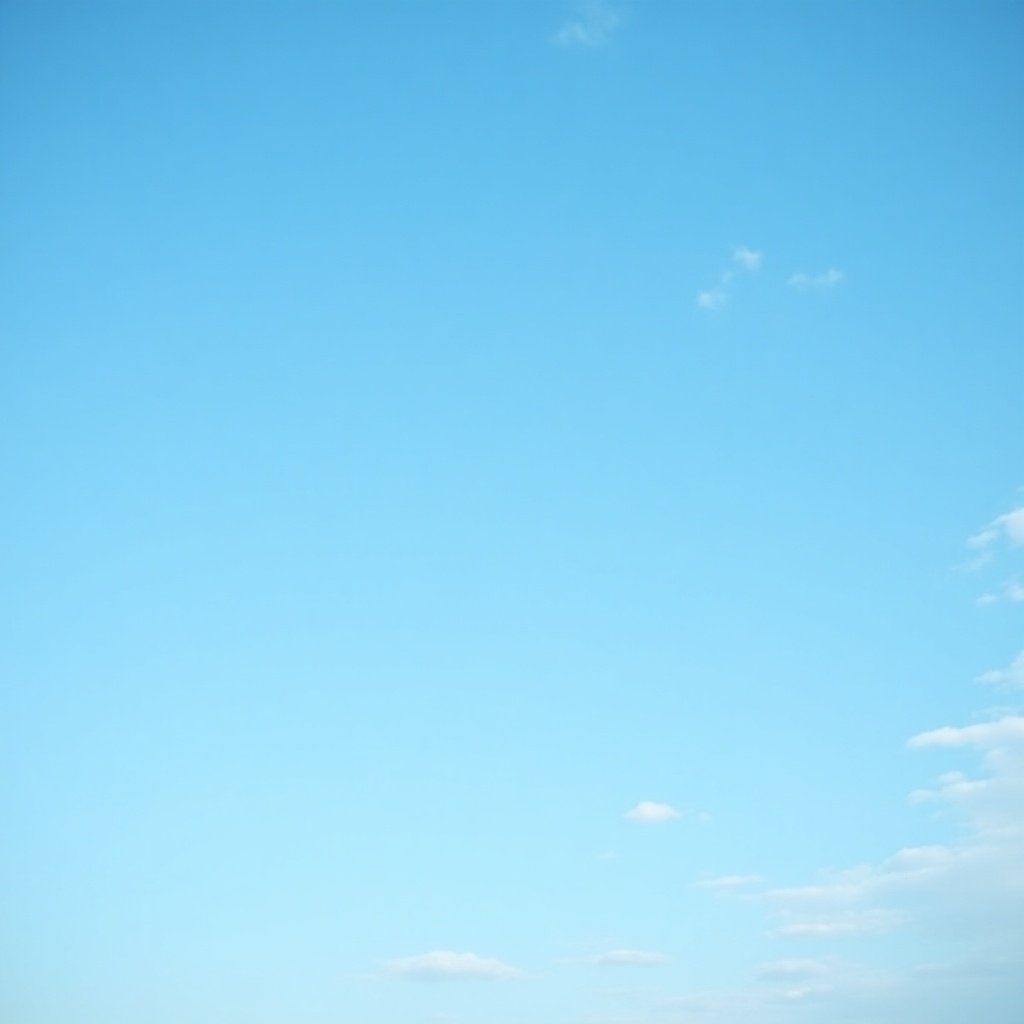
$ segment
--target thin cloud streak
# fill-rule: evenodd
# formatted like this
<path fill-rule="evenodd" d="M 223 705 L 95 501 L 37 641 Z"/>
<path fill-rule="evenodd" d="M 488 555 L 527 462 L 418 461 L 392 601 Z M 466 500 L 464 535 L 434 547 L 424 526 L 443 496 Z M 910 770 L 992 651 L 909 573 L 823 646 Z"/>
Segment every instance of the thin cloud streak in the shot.
<path fill-rule="evenodd" d="M 759 269 L 762 261 L 763 255 L 760 251 L 753 250 L 744 246 L 739 246 L 734 251 L 733 257 L 735 262 L 748 271 L 754 271 Z"/>
<path fill-rule="evenodd" d="M 553 43 L 561 46 L 570 47 L 599 48 L 608 44 L 612 36 L 621 23 L 621 17 L 605 0 L 589 0 L 581 6 L 578 16 L 565 22 L 552 38 Z"/>
<path fill-rule="evenodd" d="M 698 308 L 711 312 L 722 309 L 729 300 L 735 275 L 733 270 L 725 270 L 720 276 L 716 286 L 698 292 L 696 298 Z M 742 270 L 751 272 L 759 269 L 763 258 L 763 253 L 745 246 L 737 246 L 733 251 L 732 259 Z"/>
<path fill-rule="evenodd" d="M 1007 513 L 997 517 L 980 531 L 968 538 L 967 546 L 973 550 L 983 550 L 989 548 L 1001 539 L 1005 539 L 1010 546 L 1016 547 L 1024 545 L 1024 506 L 1020 506 Z"/>
<path fill-rule="evenodd" d="M 835 268 L 830 268 L 824 272 L 817 274 L 809 274 L 802 272 L 793 273 L 788 281 L 788 285 L 801 289 L 830 289 L 839 284 L 844 278 L 843 272 Z"/>
<path fill-rule="evenodd" d="M 912 736 L 907 745 L 912 749 L 921 749 L 931 747 L 971 747 L 985 749 L 1009 743 L 1024 743 L 1024 716 L 1012 715 L 991 722 L 981 723 L 963 727 L 943 727 Z"/>
<path fill-rule="evenodd" d="M 422 954 L 390 960 L 384 965 L 387 973 L 396 976 L 429 979 L 454 978 L 467 978 L 487 980 L 506 980 L 521 977 L 520 971 L 496 959 L 481 957 L 473 953 L 461 953 L 443 950 L 437 950 Z"/>
<path fill-rule="evenodd" d="M 712 289 L 698 292 L 696 301 L 699 308 L 710 311 L 721 309 L 727 302 L 728 296 L 724 289 L 720 288 Z"/>
<path fill-rule="evenodd" d="M 1006 668 L 986 671 L 976 678 L 976 682 L 997 687 L 1010 688 L 1024 688 L 1024 651 L 1021 651 Z"/>

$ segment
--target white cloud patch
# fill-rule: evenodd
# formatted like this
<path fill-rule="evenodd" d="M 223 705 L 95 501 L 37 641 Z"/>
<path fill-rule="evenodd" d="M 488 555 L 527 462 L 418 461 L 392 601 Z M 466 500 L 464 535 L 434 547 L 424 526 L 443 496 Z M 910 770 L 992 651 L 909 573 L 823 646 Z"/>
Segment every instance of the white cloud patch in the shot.
<path fill-rule="evenodd" d="M 963 727 L 943 727 L 916 735 L 907 742 L 912 749 L 932 747 L 972 747 L 978 749 L 992 751 L 1000 750 L 1007 745 L 1019 744 L 1024 745 L 1024 716 L 1010 715 L 997 720 Z"/>
<path fill-rule="evenodd" d="M 1024 547 L 1024 506 L 1019 506 L 1010 511 L 997 517 L 967 539 L 966 546 L 974 553 L 974 557 L 961 567 L 969 571 L 975 571 L 992 562 L 997 552 L 1004 548 L 1017 549 Z M 993 605 L 1001 601 L 1007 601 L 1012 603 L 1024 601 L 1024 586 L 1017 577 L 1006 580 L 996 588 L 990 589 L 976 598 L 976 604 L 983 607 Z"/>
<path fill-rule="evenodd" d="M 472 953 L 462 953 L 440 950 L 388 961 L 385 966 L 388 973 L 397 976 L 431 979 L 452 978 L 468 978 L 488 980 L 505 980 L 521 977 L 520 971 L 496 959 L 484 958 Z"/>
<path fill-rule="evenodd" d="M 698 308 L 708 311 L 720 310 L 728 303 L 730 296 L 730 290 L 736 274 L 731 270 L 726 270 L 720 274 L 718 284 L 714 287 L 698 291 L 696 301 Z M 763 254 L 746 246 L 737 246 L 733 252 L 733 262 L 746 271 L 753 271 L 758 269 L 762 261 Z"/>
<path fill-rule="evenodd" d="M 834 288 L 844 280 L 845 274 L 834 266 L 818 273 L 797 272 L 790 275 L 786 284 L 800 290 L 826 290 Z M 713 312 L 721 309 L 730 301 L 735 274 L 729 269 L 721 274 L 717 285 L 698 291 L 696 297 L 697 308 Z M 760 270 L 764 257 L 763 252 L 744 245 L 734 247 L 732 254 L 732 264 L 741 271 L 752 272 Z"/>
<path fill-rule="evenodd" d="M 984 773 L 973 777 L 958 771 L 941 774 L 933 787 L 912 792 L 911 802 L 933 806 L 960 826 L 961 836 L 955 842 L 904 848 L 880 863 L 827 872 L 814 884 L 770 890 L 762 895 L 779 917 L 773 936 L 825 941 L 910 927 L 970 956 L 984 956 L 995 965 L 1024 951 L 1024 714 L 1006 714 L 994 720 L 957 727 L 947 726 L 914 735 L 907 744 L 913 750 L 970 749 L 981 753 Z"/>
<path fill-rule="evenodd" d="M 677 1006 L 716 1024 L 862 1024 L 906 1024 L 907 1020 L 939 1024 L 1016 1019 L 1024 1002 L 1024 713 L 1018 708 L 992 711 L 987 719 L 930 729 L 908 738 L 907 747 L 935 758 L 975 755 L 976 768 L 942 772 L 931 785 L 909 794 L 917 812 L 943 822 L 952 838 L 945 842 L 905 847 L 878 861 L 820 873 L 812 883 L 753 893 L 771 913 L 769 934 L 799 952 L 800 959 L 773 960 L 753 969 L 753 983 L 730 992 L 690 993 Z M 996 520 L 971 540 L 976 551 L 998 545 L 1019 546 L 1019 520 L 1010 515 Z M 981 683 L 1020 687 L 1024 667 L 1024 650 L 1005 667 L 982 674 Z M 854 937 L 900 930 L 900 958 L 892 958 L 889 940 L 873 943 Z M 855 962 L 823 955 L 839 948 L 865 949 L 877 962 Z M 708 880 L 702 886 L 728 892 L 734 887 Z M 1013 582 L 1002 589 L 1001 597 L 1012 601 Z"/>
<path fill-rule="evenodd" d="M 835 268 L 830 268 L 824 272 L 816 274 L 810 274 L 803 272 L 793 273 L 787 282 L 790 286 L 802 289 L 830 289 L 839 284 L 844 278 L 843 272 Z"/>
<path fill-rule="evenodd" d="M 728 294 L 722 287 L 712 289 L 698 292 L 696 300 L 698 308 L 710 311 L 721 309 L 726 303 L 728 299 Z"/>
<path fill-rule="evenodd" d="M 591 963 L 600 966 L 624 966 L 628 967 L 641 966 L 656 966 L 665 964 L 670 961 L 670 957 L 662 953 L 638 950 L 622 949 L 599 954 L 591 958 Z"/>
<path fill-rule="evenodd" d="M 641 801 L 623 815 L 627 821 L 642 824 L 654 824 L 663 823 L 680 817 L 680 812 L 668 804 L 651 801 Z"/>
<path fill-rule="evenodd" d="M 977 533 L 968 538 L 967 546 L 973 550 L 984 550 L 990 548 L 1002 539 L 1010 545 L 1015 547 L 1024 545 L 1024 506 L 1016 508 L 1010 512 L 999 516 Z"/>
<path fill-rule="evenodd" d="M 612 6 L 603 0 L 587 0 L 578 6 L 578 13 L 564 23 L 551 39 L 558 45 L 572 47 L 597 48 L 607 45 L 623 19 Z"/>
<path fill-rule="evenodd" d="M 763 256 L 762 252 L 754 250 L 744 246 L 739 246 L 734 250 L 733 257 L 734 261 L 746 270 L 750 271 L 754 271 L 760 268 Z"/>
<path fill-rule="evenodd" d="M 975 600 L 975 604 L 980 607 L 988 607 L 998 603 L 1003 600 L 1013 603 L 1024 601 L 1024 587 L 1018 579 L 1011 579 L 1004 582 L 998 591 L 988 591 L 978 596 Z M 979 560 L 968 567 L 974 568 L 983 563 Z"/>

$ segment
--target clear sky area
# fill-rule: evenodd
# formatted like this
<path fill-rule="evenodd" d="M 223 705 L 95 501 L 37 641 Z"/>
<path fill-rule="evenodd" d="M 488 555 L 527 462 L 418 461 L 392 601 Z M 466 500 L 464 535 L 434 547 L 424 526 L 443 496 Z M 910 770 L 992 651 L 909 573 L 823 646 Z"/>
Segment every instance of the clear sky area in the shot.
<path fill-rule="evenodd" d="M 0 1021 L 20 1024 L 1009 1024 L 1024 1005 L 1024 11 L 1018 2 L 399 1 L 4 0 L 0 5 L 0 622 Z"/>

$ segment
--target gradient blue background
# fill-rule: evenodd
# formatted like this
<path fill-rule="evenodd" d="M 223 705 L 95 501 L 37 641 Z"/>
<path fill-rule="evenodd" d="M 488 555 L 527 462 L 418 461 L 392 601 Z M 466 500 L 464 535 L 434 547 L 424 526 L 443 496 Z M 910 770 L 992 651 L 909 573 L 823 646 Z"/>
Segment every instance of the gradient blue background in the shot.
<path fill-rule="evenodd" d="M 3 503 L 0 1016 L 14 1024 L 318 1022 L 502 1024 L 690 1020 L 683 1003 L 636 1010 L 651 993 L 743 986 L 753 964 L 780 957 L 757 903 L 717 900 L 693 881 L 736 871 L 796 885 L 824 867 L 881 861 L 899 847 L 946 841 L 953 827 L 906 803 L 906 792 L 972 756 L 907 753 L 908 735 L 969 720 L 987 698 L 970 681 L 1021 648 L 1020 606 L 972 604 L 986 584 L 960 570 L 966 536 L 1018 503 L 1024 456 L 1022 17 L 1020 6 L 990 3 L 635 3 L 585 8 L 559 3 L 67 3 L 9 0 L 0 7 L 0 301 Z M 522 981 L 418 983 L 389 973 L 388 962 L 440 948 L 496 957 L 525 971 Z M 623 981 L 578 962 L 609 947 L 664 951 L 671 963 Z M 857 938 L 852 956 L 892 964 L 924 957 L 927 935 Z M 622 818 L 642 798 L 671 803 L 681 819 L 647 829 Z M 590 46 L 558 40 L 559 27 L 606 13 L 616 22 Z M 722 309 L 699 309 L 694 297 L 734 271 Z M 791 274 L 842 270 L 835 288 L 793 288 Z M 745 273 L 731 257 L 740 244 L 764 253 L 760 270 Z"/>

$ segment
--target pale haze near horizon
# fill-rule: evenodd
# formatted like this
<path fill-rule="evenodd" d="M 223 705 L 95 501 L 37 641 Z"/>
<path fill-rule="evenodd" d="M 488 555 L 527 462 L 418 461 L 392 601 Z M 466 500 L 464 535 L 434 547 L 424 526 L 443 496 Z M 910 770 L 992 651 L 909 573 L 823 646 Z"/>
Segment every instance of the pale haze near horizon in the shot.
<path fill-rule="evenodd" d="M 1024 1002 L 1024 259 L 1023 12 L 999 3 L 226 3 L 7 2 L 0 10 L 0 236 L 5 564 L 3 571 L 0 1018 L 21 1024 L 324 1024 L 796 1024 L 1008 1021 Z"/>

